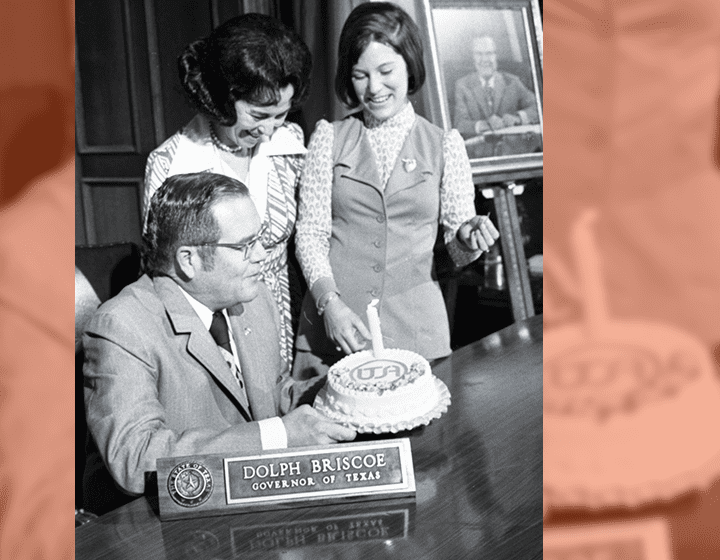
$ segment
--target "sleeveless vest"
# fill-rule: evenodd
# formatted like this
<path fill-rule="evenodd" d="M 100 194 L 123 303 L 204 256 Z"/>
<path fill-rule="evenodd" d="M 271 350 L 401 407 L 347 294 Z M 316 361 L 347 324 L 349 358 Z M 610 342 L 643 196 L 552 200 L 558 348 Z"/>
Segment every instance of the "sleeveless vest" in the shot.
<path fill-rule="evenodd" d="M 334 277 L 343 301 L 366 322 L 366 307 L 374 298 L 379 300 L 378 308 L 385 347 L 412 350 L 430 359 L 450 355 L 450 334 L 446 308 L 435 274 L 433 249 L 437 236 L 440 211 L 440 187 L 443 167 L 443 130 L 418 116 L 402 148 L 384 191 L 381 187 L 378 169 L 358 113 L 334 123 L 332 207 L 332 232 L 329 257 Z M 318 355 L 337 354 L 333 343 L 326 338 L 322 317 L 318 316 L 309 293 L 303 304 L 297 348 Z"/>

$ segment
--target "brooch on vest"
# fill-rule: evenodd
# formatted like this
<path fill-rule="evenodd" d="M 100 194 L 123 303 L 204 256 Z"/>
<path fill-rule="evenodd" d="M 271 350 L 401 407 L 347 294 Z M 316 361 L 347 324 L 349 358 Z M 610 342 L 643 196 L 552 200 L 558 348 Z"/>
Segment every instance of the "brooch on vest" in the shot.
<path fill-rule="evenodd" d="M 417 163 L 415 159 L 407 159 L 403 158 L 405 159 L 401 159 L 404 168 L 407 173 L 411 172 L 416 169 Z"/>

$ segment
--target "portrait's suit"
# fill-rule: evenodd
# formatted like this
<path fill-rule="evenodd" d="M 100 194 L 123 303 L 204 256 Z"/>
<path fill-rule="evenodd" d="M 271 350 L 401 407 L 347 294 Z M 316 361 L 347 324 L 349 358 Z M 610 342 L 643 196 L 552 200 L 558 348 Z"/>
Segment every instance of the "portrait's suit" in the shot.
<path fill-rule="evenodd" d="M 453 125 L 461 134 L 465 138 L 476 136 L 475 123 L 479 121 L 486 120 L 494 114 L 501 117 L 505 114 L 516 114 L 520 111 L 524 111 L 527 116 L 527 121 L 522 124 L 534 124 L 539 122 L 535 96 L 522 82 L 517 76 L 503 72 L 496 72 L 493 90 L 493 108 L 490 108 L 485 96 L 480 78 L 476 71 L 457 80 L 455 87 L 455 101 Z"/>
<path fill-rule="evenodd" d="M 140 494 L 145 491 L 144 474 L 156 470 L 155 460 L 160 457 L 224 452 L 241 453 L 261 450 L 260 430 L 256 420 L 277 416 L 290 409 L 293 389 L 286 366 L 280 357 L 277 329 L 277 309 L 267 288 L 259 282 L 259 296 L 251 302 L 228 309 L 247 393 L 246 398 L 212 337 L 176 283 L 172 278 L 143 276 L 99 308 L 86 329 L 83 338 L 86 359 L 84 368 L 85 404 L 89 430 L 115 482 L 127 493 Z"/>

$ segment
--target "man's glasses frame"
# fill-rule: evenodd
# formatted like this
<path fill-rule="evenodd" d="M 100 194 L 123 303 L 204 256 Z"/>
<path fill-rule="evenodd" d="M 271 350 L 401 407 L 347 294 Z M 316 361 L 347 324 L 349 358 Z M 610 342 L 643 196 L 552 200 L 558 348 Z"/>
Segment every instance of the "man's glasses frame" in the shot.
<path fill-rule="evenodd" d="M 196 246 L 203 246 L 226 247 L 243 253 L 243 258 L 247 259 L 249 254 L 254 248 L 258 242 L 260 242 L 265 234 L 268 230 L 267 224 L 264 224 L 255 236 L 243 243 L 201 243 Z"/>

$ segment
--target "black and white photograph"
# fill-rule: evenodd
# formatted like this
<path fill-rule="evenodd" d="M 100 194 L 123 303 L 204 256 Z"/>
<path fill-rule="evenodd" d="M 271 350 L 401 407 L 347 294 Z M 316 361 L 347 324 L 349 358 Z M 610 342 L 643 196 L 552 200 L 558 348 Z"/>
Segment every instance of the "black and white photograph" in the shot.
<path fill-rule="evenodd" d="M 76 559 L 95 559 L 111 549 L 118 558 L 305 558 L 470 558 L 486 552 L 533 559 L 541 552 L 542 410 L 542 336 L 541 275 L 535 275 L 533 300 L 524 248 L 528 235 L 539 247 L 542 204 L 526 205 L 523 233 L 511 190 L 488 202 L 482 199 L 465 140 L 456 126 L 444 126 L 428 109 L 438 89 L 432 68 L 430 26 L 416 1 L 305 1 L 77 0 L 76 97 L 77 155 L 76 200 Z M 530 107 L 515 111 L 519 124 L 540 119 Z M 541 182 L 527 190 L 540 200 Z"/>
<path fill-rule="evenodd" d="M 478 164 L 477 169 L 507 170 L 541 166 L 543 146 L 542 125 L 542 95 L 541 30 L 537 28 L 538 6 L 536 0 L 514 2 L 485 0 L 478 2 L 439 0 L 425 0 L 425 8 L 431 22 L 437 93 L 440 98 L 440 113 L 443 126 L 457 129 L 463 137 L 471 161 Z"/>

